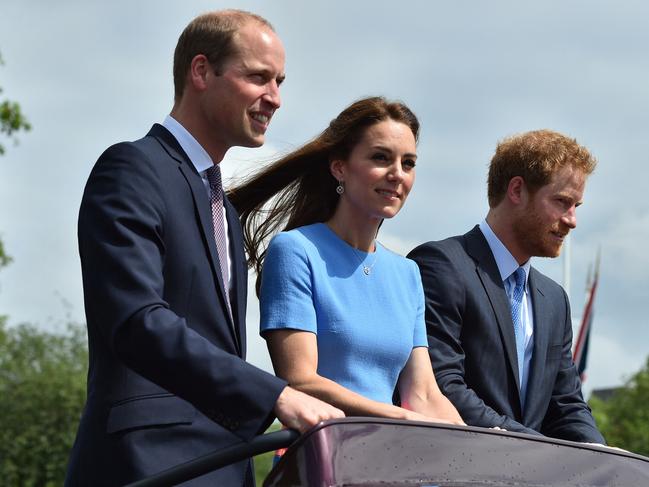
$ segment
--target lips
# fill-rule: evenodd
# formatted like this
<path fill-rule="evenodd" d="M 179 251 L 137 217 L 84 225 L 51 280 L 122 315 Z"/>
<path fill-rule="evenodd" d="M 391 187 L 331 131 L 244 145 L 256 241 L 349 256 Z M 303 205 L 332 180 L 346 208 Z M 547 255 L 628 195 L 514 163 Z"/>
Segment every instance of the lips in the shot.
<path fill-rule="evenodd" d="M 568 233 L 567 232 L 565 233 L 554 231 L 551 232 L 554 237 L 562 241 L 564 240 Z"/>
<path fill-rule="evenodd" d="M 375 191 L 382 196 L 392 199 L 400 199 L 401 195 L 396 191 L 391 190 L 387 189 L 376 189 Z"/>
<path fill-rule="evenodd" d="M 266 130 L 272 116 L 272 113 L 262 112 L 250 112 L 250 116 L 253 121 L 259 126 L 262 131 Z"/>
<path fill-rule="evenodd" d="M 271 117 L 263 114 L 255 113 L 254 113 L 250 115 L 253 119 L 258 121 L 261 123 L 267 124 L 269 122 L 270 118 Z"/>

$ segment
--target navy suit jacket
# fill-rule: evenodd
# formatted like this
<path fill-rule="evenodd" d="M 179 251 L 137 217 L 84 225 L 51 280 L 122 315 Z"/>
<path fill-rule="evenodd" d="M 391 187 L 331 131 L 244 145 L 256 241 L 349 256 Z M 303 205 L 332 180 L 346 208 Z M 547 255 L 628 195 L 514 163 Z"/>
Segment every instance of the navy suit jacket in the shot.
<path fill-rule="evenodd" d="M 582 397 L 580 381 L 571 357 L 572 329 L 569 304 L 565 291 L 556 283 L 531 267 L 528 284 L 531 294 L 534 317 L 533 349 L 525 409 L 521 411 L 516 346 L 509 302 L 493 255 L 481 231 L 477 226 L 467 234 L 421 245 L 408 255 L 420 268 L 426 301 L 426 318 L 430 356 L 440 388 L 456 407 L 467 424 L 486 427 L 496 426 L 512 431 L 544 435 L 574 441 L 603 443 L 604 439 L 597 429 L 589 408 Z"/>
<path fill-rule="evenodd" d="M 245 312 L 247 288 L 247 270 L 238 215 L 226 197 L 225 202 L 233 264 L 232 319 L 227 311 L 207 192 L 200 176 L 173 136 L 163 127 L 155 124 L 147 135 L 138 141 L 113 145 L 102 154 L 89 176 L 80 209 L 78 231 L 89 345 L 88 396 L 68 468 L 67 485 L 120 485 L 148 476 L 175 465 L 262 433 L 272 420 L 275 401 L 287 383 L 245 362 Z M 252 485 L 249 460 L 219 470 L 194 481 L 191 485 Z"/>

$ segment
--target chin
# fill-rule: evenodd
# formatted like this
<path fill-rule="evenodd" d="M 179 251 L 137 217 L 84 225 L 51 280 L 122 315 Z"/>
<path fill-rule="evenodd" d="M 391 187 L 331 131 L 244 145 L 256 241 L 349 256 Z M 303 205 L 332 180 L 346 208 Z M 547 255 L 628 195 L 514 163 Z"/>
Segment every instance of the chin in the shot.
<path fill-rule="evenodd" d="M 245 131 L 241 136 L 241 141 L 236 145 L 243 147 L 254 148 L 259 147 L 263 145 L 265 141 L 265 134 L 255 132 L 251 131 Z"/>
<path fill-rule="evenodd" d="M 247 147 L 253 148 L 260 147 L 264 144 L 265 140 L 266 139 L 262 136 L 250 140 L 249 144 L 245 145 Z"/>
<path fill-rule="evenodd" d="M 538 256 L 543 257 L 554 258 L 558 257 L 561 253 L 562 247 L 562 245 L 548 245 L 541 249 L 541 252 L 539 252 Z"/>
<path fill-rule="evenodd" d="M 395 217 L 399 212 L 398 210 L 394 211 L 384 212 L 377 217 L 380 219 L 391 219 Z"/>

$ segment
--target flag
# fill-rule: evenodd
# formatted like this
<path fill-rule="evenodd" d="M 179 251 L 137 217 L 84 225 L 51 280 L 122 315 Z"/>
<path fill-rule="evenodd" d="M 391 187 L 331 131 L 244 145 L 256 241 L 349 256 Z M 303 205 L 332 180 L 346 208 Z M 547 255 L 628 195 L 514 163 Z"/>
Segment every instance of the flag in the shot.
<path fill-rule="evenodd" d="M 581 381 L 584 382 L 586 377 L 585 373 L 587 361 L 589 342 L 593 319 L 594 311 L 594 304 L 599 276 L 599 253 L 598 251 L 594 272 L 589 274 L 587 281 L 587 292 L 586 303 L 573 354 L 573 361 L 577 368 Z"/>

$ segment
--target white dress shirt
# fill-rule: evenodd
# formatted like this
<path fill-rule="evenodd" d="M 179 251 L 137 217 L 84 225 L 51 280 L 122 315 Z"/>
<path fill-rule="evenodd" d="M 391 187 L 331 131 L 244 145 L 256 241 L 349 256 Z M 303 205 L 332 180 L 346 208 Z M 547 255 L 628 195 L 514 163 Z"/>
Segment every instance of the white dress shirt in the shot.
<path fill-rule="evenodd" d="M 209 155 L 193 136 L 177 121 L 169 115 L 163 120 L 162 125 L 172 134 L 191 161 L 201 178 L 206 189 L 208 200 L 210 199 L 210 187 L 206 172 L 214 163 Z M 231 291 L 232 281 L 232 264 L 228 226 L 225 207 L 224 208 L 223 217 L 226 241 L 228 273 L 229 280 L 228 287 Z"/>
<path fill-rule="evenodd" d="M 524 361 L 522 369 L 523 370 L 520 387 L 521 405 L 524 408 L 531 360 L 533 351 L 533 332 L 534 326 L 531 297 L 529 290 L 529 284 L 528 280 L 531 264 L 529 260 L 521 266 L 525 272 L 525 281 L 523 306 L 524 346 Z M 511 297 L 515 284 L 514 278 L 513 274 L 520 265 L 505 246 L 496 235 L 485 220 L 480 223 L 479 228 L 485 237 L 495 259 L 506 293 Z"/>

